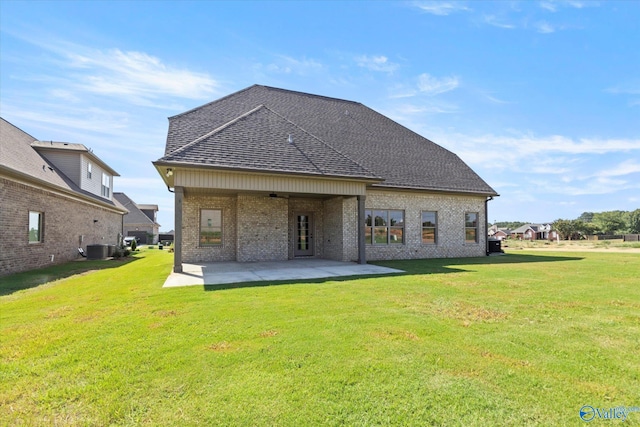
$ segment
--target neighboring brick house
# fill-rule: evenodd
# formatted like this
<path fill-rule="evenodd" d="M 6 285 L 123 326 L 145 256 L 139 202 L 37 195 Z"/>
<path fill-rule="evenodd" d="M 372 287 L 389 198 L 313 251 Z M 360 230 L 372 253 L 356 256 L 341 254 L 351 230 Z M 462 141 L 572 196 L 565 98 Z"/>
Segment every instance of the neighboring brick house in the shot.
<path fill-rule="evenodd" d="M 527 240 L 555 240 L 559 237 L 556 231 L 552 229 L 552 223 L 544 223 L 542 224 L 526 224 L 511 231 L 511 237 L 513 238 Z"/>
<path fill-rule="evenodd" d="M 38 140 L 0 117 L 0 276 L 79 258 L 78 248 L 93 244 L 116 244 L 122 229 L 122 215 L 127 211 L 112 199 L 113 177 L 119 175 L 83 145 Z"/>
<path fill-rule="evenodd" d="M 488 200 L 498 194 L 456 155 L 360 103 L 274 88 L 255 85 L 218 100 L 170 118 L 165 156 L 153 163 L 168 187 L 175 192 L 175 271 L 182 271 L 182 262 L 285 260 L 300 257 L 315 257 L 345 261 L 355 261 L 441 257 L 481 256 L 487 253 L 486 209 Z"/>
<path fill-rule="evenodd" d="M 123 218 L 123 232 L 124 236 L 135 236 L 140 244 L 154 244 L 158 242 L 159 230 L 160 225 L 156 222 L 158 206 L 149 204 L 141 205 L 136 203 L 123 193 L 116 192 L 113 197 L 129 211 Z"/>
<path fill-rule="evenodd" d="M 489 227 L 488 234 L 489 237 L 495 239 L 499 240 L 503 240 L 509 238 L 511 235 L 511 230 L 508 228 L 500 228 L 496 225 L 492 225 L 494 226 Z"/>

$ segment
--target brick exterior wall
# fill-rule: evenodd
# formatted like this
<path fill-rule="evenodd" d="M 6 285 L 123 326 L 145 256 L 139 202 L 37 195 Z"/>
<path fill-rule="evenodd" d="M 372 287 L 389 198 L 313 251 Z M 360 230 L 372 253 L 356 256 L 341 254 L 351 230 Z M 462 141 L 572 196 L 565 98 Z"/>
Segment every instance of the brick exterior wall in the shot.
<path fill-rule="evenodd" d="M 336 197 L 324 200 L 323 205 L 324 231 L 323 229 L 324 245 L 324 257 L 331 260 L 342 261 L 344 252 L 343 223 L 343 197 Z"/>
<path fill-rule="evenodd" d="M 122 231 L 122 215 L 90 204 L 70 199 L 56 193 L 22 184 L 0 177 L 0 228 L 2 232 L 0 240 L 0 275 L 4 275 L 70 261 L 79 258 L 78 247 L 85 249 L 88 244 L 116 244 L 118 236 Z M 28 243 L 29 211 L 44 212 L 43 243 Z M 51 258 L 52 254 L 54 260 L 52 264 Z"/>
<path fill-rule="evenodd" d="M 237 199 L 237 222 L 238 226 L 237 237 L 237 261 L 242 262 L 288 260 L 288 240 L 289 236 L 288 217 L 288 198 L 274 198 L 266 196 L 257 196 L 238 194 Z"/>
<path fill-rule="evenodd" d="M 358 261 L 358 225 L 357 221 L 358 215 L 358 211 L 357 198 L 355 197 L 344 198 L 342 207 L 343 227 L 343 252 L 342 261 Z"/>
<path fill-rule="evenodd" d="M 365 205 L 367 209 L 385 209 L 404 210 L 405 215 L 404 244 L 382 245 L 366 245 L 367 260 L 411 259 L 432 258 L 477 257 L 486 255 L 486 233 L 485 226 L 484 197 L 428 194 L 423 194 L 411 192 L 372 191 L 368 191 Z M 422 236 L 421 211 L 437 211 L 437 244 L 422 244 Z M 475 212 L 479 213 L 478 243 L 465 243 L 465 212 Z"/>
<path fill-rule="evenodd" d="M 187 191 L 184 196 L 183 205 L 183 219 L 182 230 L 183 234 L 182 251 L 183 262 L 192 263 L 223 261 L 236 261 L 236 228 L 237 221 L 236 196 L 215 196 L 199 193 L 191 193 Z M 222 246 L 200 246 L 199 239 L 200 209 L 222 209 Z"/>
<path fill-rule="evenodd" d="M 186 191 L 183 204 L 183 262 L 191 263 L 235 260 L 245 262 L 294 259 L 296 213 L 311 213 L 314 219 L 314 256 L 339 261 L 358 261 L 358 249 L 357 198 L 337 196 L 325 199 L 297 197 L 285 198 L 272 198 L 262 195 L 239 194 L 230 196 L 193 193 Z M 369 190 L 366 198 L 365 209 L 384 209 L 403 210 L 405 214 L 404 244 L 384 245 L 366 245 L 366 256 L 368 261 L 377 260 L 485 256 L 486 238 L 483 197 L 429 194 L 413 192 Z M 223 244 L 219 246 L 199 247 L 199 237 L 200 209 L 222 209 Z M 421 211 L 437 211 L 437 244 L 422 244 Z M 465 212 L 475 212 L 479 213 L 478 243 L 465 243 Z"/>

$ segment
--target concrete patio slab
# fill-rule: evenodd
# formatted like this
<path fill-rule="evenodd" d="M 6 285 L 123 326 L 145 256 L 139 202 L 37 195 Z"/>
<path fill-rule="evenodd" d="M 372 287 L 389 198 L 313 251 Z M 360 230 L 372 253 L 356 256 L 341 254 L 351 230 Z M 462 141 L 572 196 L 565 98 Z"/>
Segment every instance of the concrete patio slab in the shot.
<path fill-rule="evenodd" d="M 171 273 L 162 287 L 175 287 L 199 285 L 216 285 L 247 282 L 293 280 L 299 280 L 360 275 L 372 275 L 402 273 L 401 270 L 367 264 L 359 264 L 351 262 L 342 262 L 318 259 L 298 259 L 285 261 L 244 263 L 238 262 L 222 262 L 195 264 L 183 264 L 183 273 Z"/>

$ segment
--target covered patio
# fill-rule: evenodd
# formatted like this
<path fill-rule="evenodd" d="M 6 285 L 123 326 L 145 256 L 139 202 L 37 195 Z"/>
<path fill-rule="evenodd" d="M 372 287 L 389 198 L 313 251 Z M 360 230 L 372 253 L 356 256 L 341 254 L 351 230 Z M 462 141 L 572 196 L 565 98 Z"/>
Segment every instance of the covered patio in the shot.
<path fill-rule="evenodd" d="M 344 262 L 321 259 L 296 259 L 292 260 L 264 262 L 219 262 L 191 264 L 183 263 L 182 272 L 172 272 L 164 283 L 163 288 L 202 285 L 217 285 L 246 282 L 277 281 L 315 279 L 333 277 L 368 275 L 377 275 L 402 273 L 402 270 L 367 264 L 360 264 L 353 262 Z"/>

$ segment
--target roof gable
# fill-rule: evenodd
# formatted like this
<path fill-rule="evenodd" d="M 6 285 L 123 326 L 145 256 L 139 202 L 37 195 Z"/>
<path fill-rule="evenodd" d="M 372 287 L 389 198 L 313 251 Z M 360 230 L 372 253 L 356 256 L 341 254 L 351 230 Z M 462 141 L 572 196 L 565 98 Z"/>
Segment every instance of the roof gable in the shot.
<path fill-rule="evenodd" d="M 115 200 L 117 200 L 124 208 L 128 210 L 128 213 L 124 215 L 124 221 L 125 225 L 131 224 L 150 225 L 158 225 L 145 214 L 133 200 L 128 197 L 125 193 L 119 192 L 114 192 L 113 195 Z"/>

